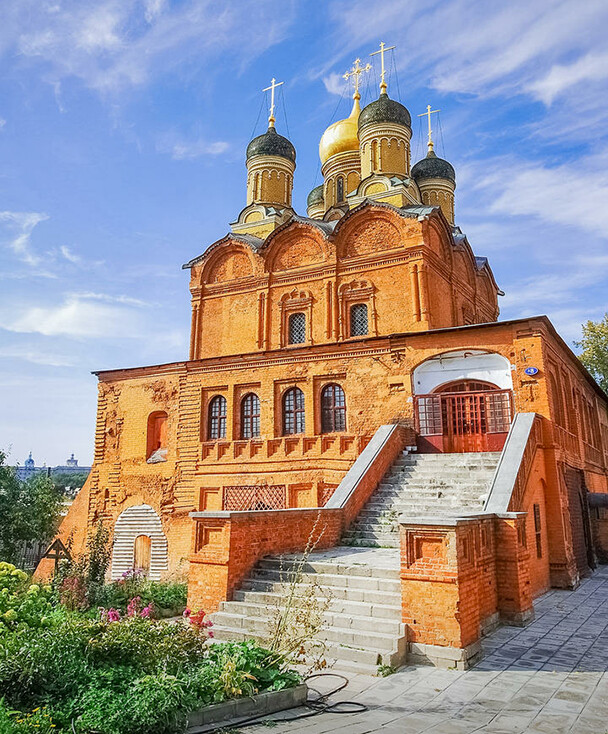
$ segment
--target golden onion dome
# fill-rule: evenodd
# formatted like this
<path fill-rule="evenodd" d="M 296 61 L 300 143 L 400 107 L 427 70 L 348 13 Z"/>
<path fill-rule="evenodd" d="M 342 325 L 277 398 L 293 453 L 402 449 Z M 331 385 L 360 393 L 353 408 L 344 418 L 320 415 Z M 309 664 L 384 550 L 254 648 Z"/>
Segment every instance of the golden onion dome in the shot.
<path fill-rule="evenodd" d="M 359 150 L 358 127 L 358 120 L 360 112 L 360 95 L 357 93 L 354 98 L 354 103 L 351 113 L 348 118 L 336 122 L 329 126 L 324 132 L 319 145 L 319 153 L 322 165 L 331 157 L 339 153 Z"/>

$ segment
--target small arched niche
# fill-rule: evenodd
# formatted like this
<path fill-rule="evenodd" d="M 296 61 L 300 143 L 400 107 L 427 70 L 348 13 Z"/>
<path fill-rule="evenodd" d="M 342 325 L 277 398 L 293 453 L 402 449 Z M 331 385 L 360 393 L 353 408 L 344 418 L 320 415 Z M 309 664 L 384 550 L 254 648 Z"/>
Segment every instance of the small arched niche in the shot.
<path fill-rule="evenodd" d="M 168 542 L 163 530 L 160 517 L 150 505 L 144 504 L 128 508 L 121 513 L 117 519 L 114 528 L 114 538 L 112 552 L 111 575 L 112 581 L 120 578 L 123 574 L 136 568 L 143 568 L 150 580 L 159 580 L 164 572 L 168 567 Z"/>

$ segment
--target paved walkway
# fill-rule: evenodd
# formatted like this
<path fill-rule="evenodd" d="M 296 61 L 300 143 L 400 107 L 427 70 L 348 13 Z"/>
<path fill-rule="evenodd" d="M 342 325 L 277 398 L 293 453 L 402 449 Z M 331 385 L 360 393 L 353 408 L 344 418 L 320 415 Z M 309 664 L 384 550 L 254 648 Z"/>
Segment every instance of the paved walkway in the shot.
<path fill-rule="evenodd" d="M 365 713 L 345 714 L 324 713 L 314 717 L 288 723 L 283 720 L 302 712 L 292 711 L 273 716 L 266 724 L 248 727 L 244 732 L 254 734 L 271 731 L 275 734 L 321 734 L 325 732 L 401 734 L 469 734 L 473 732 L 516 734 L 520 732 L 598 734 L 608 734 L 608 569 L 605 565 L 575 591 L 551 591 L 536 602 L 536 620 L 525 628 L 502 627 L 484 641 L 485 657 L 474 669 L 464 672 L 439 670 L 429 666 L 411 666 L 386 678 L 351 675 L 349 686 L 331 700 L 356 700 L 369 707 Z M 338 681 L 329 678 L 321 680 L 325 691 Z"/>

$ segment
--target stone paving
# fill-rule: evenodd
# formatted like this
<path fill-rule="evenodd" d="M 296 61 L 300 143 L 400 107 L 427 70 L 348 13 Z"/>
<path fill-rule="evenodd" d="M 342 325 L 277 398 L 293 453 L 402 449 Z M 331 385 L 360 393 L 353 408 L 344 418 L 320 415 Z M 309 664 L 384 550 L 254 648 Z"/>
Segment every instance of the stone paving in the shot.
<path fill-rule="evenodd" d="M 540 598 L 535 605 L 536 619 L 526 628 L 502 627 L 484 640 L 485 658 L 470 671 L 439 670 L 429 666 L 411 666 L 383 679 L 349 674 L 349 686 L 330 701 L 353 700 L 366 705 L 368 710 L 361 713 L 344 714 L 328 713 L 287 723 L 288 719 L 306 710 L 296 710 L 274 715 L 270 721 L 243 729 L 246 734 L 260 734 L 270 730 L 275 734 L 321 734 L 332 732 L 359 734 L 378 732 L 385 734 L 466 734 L 473 732 L 515 734 L 526 732 L 554 734 L 608 734 L 608 567 L 602 567 L 574 592 L 554 590 Z M 327 690 L 338 682 L 331 677 L 316 681 L 318 690 Z"/>

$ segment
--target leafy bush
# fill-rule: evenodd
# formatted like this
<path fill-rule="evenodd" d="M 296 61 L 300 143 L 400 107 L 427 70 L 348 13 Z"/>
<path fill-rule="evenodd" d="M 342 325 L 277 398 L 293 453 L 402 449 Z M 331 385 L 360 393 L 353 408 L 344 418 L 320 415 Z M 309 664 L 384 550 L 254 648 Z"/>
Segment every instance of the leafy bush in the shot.
<path fill-rule="evenodd" d="M 260 649 L 254 642 L 208 645 L 209 625 L 203 612 L 197 612 L 175 624 L 141 616 L 141 602 L 131 604 L 132 609 L 140 606 L 140 611 L 130 616 L 86 613 L 54 609 L 44 590 L 35 590 L 22 572 L 3 566 L 3 588 L 10 597 L 19 597 L 22 611 L 39 593 L 51 609 L 50 622 L 30 624 L 27 620 L 35 618 L 36 612 L 21 613 L 20 621 L 5 626 L 5 633 L 0 636 L 0 688 L 5 698 L 0 703 L 0 733 L 42 731 L 111 734 L 170 734 L 183 730 L 188 711 L 235 697 L 251 695 L 263 690 L 277 690 L 294 685 L 299 679 L 296 673 L 287 669 L 279 655 Z"/>
<path fill-rule="evenodd" d="M 52 601 L 53 596 L 51 587 L 37 584 L 31 584 L 28 575 L 11 564 L 4 562 L 0 562 L 0 638 L 10 630 L 14 630 L 21 626 L 32 627 L 44 627 L 50 624 L 54 608 Z"/>
<path fill-rule="evenodd" d="M 106 608 L 114 608 L 119 610 L 122 614 L 126 613 L 130 601 L 135 597 L 139 597 L 143 607 L 153 605 L 154 609 L 153 616 L 172 616 L 181 614 L 186 605 L 187 593 L 187 587 L 186 583 L 148 581 L 142 573 L 135 570 L 126 572 L 120 579 L 104 586 L 99 589 L 96 598 L 97 605 Z"/>

